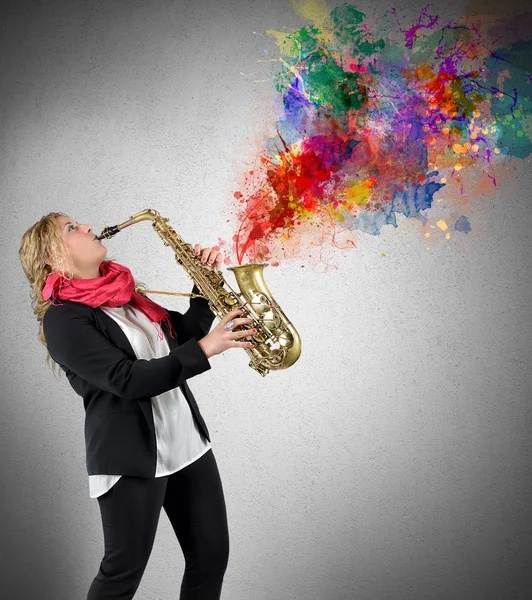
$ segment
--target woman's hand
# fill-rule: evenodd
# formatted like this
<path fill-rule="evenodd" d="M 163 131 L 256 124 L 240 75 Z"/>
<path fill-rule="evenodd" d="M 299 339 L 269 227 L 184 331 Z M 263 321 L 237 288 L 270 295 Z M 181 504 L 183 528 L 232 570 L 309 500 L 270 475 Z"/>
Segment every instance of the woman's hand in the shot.
<path fill-rule="evenodd" d="M 223 259 L 223 253 L 212 248 L 208 247 L 204 248 L 199 243 L 194 246 L 194 248 L 196 255 L 201 256 L 201 259 L 209 269 L 220 270 Z"/>
<path fill-rule="evenodd" d="M 238 318 L 238 314 L 242 314 L 243 310 L 239 309 L 235 309 L 224 316 L 216 326 L 204 337 L 198 341 L 208 359 L 212 356 L 220 353 L 229 348 L 248 348 L 252 346 L 252 343 L 248 341 L 236 341 L 242 338 L 255 334 L 255 329 L 246 329 L 234 332 L 234 328 L 254 321 L 250 318 Z M 224 325 L 233 319 L 234 325 L 233 330 L 225 330 Z"/>

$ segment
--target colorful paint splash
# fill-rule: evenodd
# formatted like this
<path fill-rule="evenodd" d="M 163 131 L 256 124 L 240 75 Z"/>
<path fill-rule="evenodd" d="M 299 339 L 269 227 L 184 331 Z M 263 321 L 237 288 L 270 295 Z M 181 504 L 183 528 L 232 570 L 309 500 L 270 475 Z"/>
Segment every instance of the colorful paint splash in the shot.
<path fill-rule="evenodd" d="M 415 23 L 405 26 L 395 9 L 378 20 L 380 29 L 370 27 L 364 14 L 348 3 L 329 11 L 323 1 L 293 2 L 297 14 L 313 22 L 297 30 L 265 32 L 274 37 L 280 51 L 274 82 L 281 106 L 279 119 L 234 196 L 238 201 L 238 229 L 233 240 L 237 263 L 267 261 L 274 266 L 286 258 L 303 258 L 310 246 L 338 245 L 339 233 L 349 237 L 344 246 L 355 246 L 354 235 L 358 231 L 379 236 L 385 223 L 397 227 L 396 214 L 426 222 L 427 214 L 444 186 L 458 186 L 458 198 L 448 217 L 434 222 L 448 240 L 451 231 L 467 234 L 472 228 L 459 197 L 486 192 L 497 185 L 497 165 L 503 160 L 528 158 L 532 151 L 532 136 L 530 12 L 507 21 L 463 17 L 445 24 L 426 7 Z M 528 39 L 515 39 L 518 31 Z"/>

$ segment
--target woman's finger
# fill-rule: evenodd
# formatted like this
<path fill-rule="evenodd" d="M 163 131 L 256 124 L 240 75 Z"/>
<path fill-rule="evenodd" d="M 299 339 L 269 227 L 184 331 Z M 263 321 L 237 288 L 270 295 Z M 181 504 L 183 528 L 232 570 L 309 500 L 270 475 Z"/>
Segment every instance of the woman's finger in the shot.
<path fill-rule="evenodd" d="M 220 270 L 222 266 L 223 262 L 223 253 L 220 251 L 218 251 L 214 261 L 213 266 L 215 270 Z"/>
<path fill-rule="evenodd" d="M 236 309 L 226 314 L 220 322 L 224 322 L 223 321 L 227 322 L 236 317 L 243 312 L 242 309 Z"/>
<path fill-rule="evenodd" d="M 223 253 L 214 249 L 210 248 L 204 248 L 202 254 L 203 254 L 201 259 L 204 264 L 209 267 L 213 269 L 219 269 L 223 261 Z"/>
<path fill-rule="evenodd" d="M 208 259 L 208 262 L 211 264 L 217 262 L 219 262 L 221 258 L 221 252 L 218 251 L 213 248 L 210 252 Z"/>

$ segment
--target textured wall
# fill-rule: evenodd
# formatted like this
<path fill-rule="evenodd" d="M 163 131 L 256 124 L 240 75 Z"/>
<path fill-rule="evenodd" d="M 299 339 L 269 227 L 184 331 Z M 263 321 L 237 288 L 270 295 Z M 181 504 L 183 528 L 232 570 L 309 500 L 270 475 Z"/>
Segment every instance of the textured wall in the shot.
<path fill-rule="evenodd" d="M 516 161 L 514 180 L 481 201 L 472 215 L 473 233 L 427 250 L 418 224 L 401 219 L 381 237 L 359 235 L 356 251 L 327 251 L 327 261 L 338 266 L 321 273 L 290 262 L 265 271 L 269 287 L 302 336 L 304 353 L 293 368 L 262 378 L 247 366 L 247 354 L 235 350 L 212 358 L 213 369 L 190 382 L 208 424 L 225 491 L 232 547 L 222 598 L 240 600 L 523 600 L 531 594 L 530 463 L 531 344 L 530 161 Z M 2 597 L 19 600 L 83 600 L 104 552 L 98 501 L 89 499 L 83 443 L 83 406 L 64 376 L 57 380 L 46 365 L 17 252 L 23 232 L 45 213 L 58 209 L 99 231 L 148 206 L 159 210 L 185 240 L 207 246 L 234 233 L 226 221 L 236 181 L 275 121 L 272 86 L 254 81 L 264 74 L 256 61 L 273 42 L 252 32 L 301 26 L 288 1 L 195 2 L 147 1 L 3 2 L 0 47 L 0 171 L 3 215 L 0 227 L 1 277 L 4 300 L 1 353 Z M 148 224 L 140 225 L 107 242 L 109 253 L 152 289 L 190 291 L 190 282 Z M 176 599 L 185 561 L 163 511 L 152 555 L 136 597 L 142 600 Z M 359 3 L 360 10 L 374 15 L 394 2 Z M 460 13 L 460 2 L 438 4 L 440 14 Z M 414 16 L 425 4 L 412 1 L 401 9 Z M 180 311 L 188 302 L 177 297 L 166 303 Z"/>

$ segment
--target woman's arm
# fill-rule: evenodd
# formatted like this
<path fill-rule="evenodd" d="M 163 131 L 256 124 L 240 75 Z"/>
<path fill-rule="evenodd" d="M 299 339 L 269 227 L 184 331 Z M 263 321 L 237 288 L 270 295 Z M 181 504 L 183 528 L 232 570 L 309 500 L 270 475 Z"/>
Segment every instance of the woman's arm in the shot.
<path fill-rule="evenodd" d="M 78 306 L 73 308 L 66 302 L 60 307 L 51 306 L 44 315 L 43 328 L 48 350 L 52 358 L 59 364 L 64 366 L 96 387 L 127 399 L 156 396 L 181 385 L 184 381 L 211 368 L 209 361 L 194 335 L 186 340 L 166 356 L 155 359 L 132 359 L 116 346 L 96 328 L 90 308 L 85 311 Z M 201 322 L 204 327 L 206 322 L 204 317 Z"/>
<path fill-rule="evenodd" d="M 183 344 L 192 338 L 198 340 L 206 336 L 209 332 L 216 315 L 209 308 L 208 300 L 204 298 L 196 298 L 190 297 L 188 310 L 184 313 L 177 311 L 171 310 L 165 307 L 169 314 L 172 325 L 176 333 L 179 344 Z M 201 293 L 195 282 L 192 291 L 197 294 Z"/>

